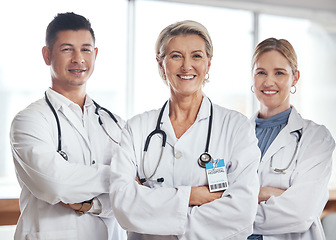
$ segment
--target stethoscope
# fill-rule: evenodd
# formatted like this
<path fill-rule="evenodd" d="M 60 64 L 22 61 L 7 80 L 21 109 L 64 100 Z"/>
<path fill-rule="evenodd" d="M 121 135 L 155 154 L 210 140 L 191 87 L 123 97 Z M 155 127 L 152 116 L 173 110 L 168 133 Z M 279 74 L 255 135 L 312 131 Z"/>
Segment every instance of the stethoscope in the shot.
<path fill-rule="evenodd" d="M 299 146 L 302 136 L 302 129 L 300 129 L 292 132 L 290 133 L 296 133 L 297 135 L 297 142 L 295 150 L 291 160 L 287 166 L 287 167 L 281 169 L 273 167 L 273 156 L 271 157 L 270 164 L 270 168 L 271 168 L 273 172 L 277 173 L 281 173 L 285 174 L 286 172 L 289 168 L 293 162 L 297 154 Z"/>
<path fill-rule="evenodd" d="M 45 93 L 45 100 L 48 105 L 53 113 L 54 116 L 56 120 L 58 132 L 58 144 L 57 151 L 66 161 L 68 160 L 68 156 L 67 155 L 62 149 L 62 139 L 60 122 L 57 114 L 48 97 L 47 96 L 46 91 Z M 111 140 L 117 144 L 119 144 L 117 141 L 112 138 L 105 128 L 99 114 L 99 110 L 103 110 L 104 111 L 110 116 L 120 129 L 122 129 L 114 115 L 108 110 L 107 109 L 102 107 L 94 101 L 92 100 L 96 108 L 94 113 L 98 115 L 98 121 L 101 126 L 107 135 Z"/>
<path fill-rule="evenodd" d="M 164 178 L 162 177 L 155 180 L 151 179 L 155 175 L 162 158 L 163 153 L 166 143 L 167 136 L 166 134 L 160 127 L 161 122 L 163 113 L 168 101 L 166 101 L 160 111 L 159 116 L 157 120 L 156 127 L 147 137 L 145 143 L 143 156 L 142 161 L 142 169 L 144 176 L 144 178 L 140 179 L 140 182 L 143 183 L 149 180 L 149 181 L 164 182 Z M 144 165 L 146 153 L 147 153 L 151 138 L 156 134 L 158 134 L 162 136 L 162 146 L 159 160 L 152 174 L 148 177 L 147 176 L 145 172 Z M 209 121 L 207 138 L 206 145 L 204 153 L 201 154 L 197 161 L 200 167 L 205 168 L 205 165 L 212 160 L 212 156 L 208 153 L 211 134 L 212 122 L 213 112 L 213 108 L 212 103 L 209 98 L 209 100 L 211 105 L 210 108 L 210 114 Z"/>

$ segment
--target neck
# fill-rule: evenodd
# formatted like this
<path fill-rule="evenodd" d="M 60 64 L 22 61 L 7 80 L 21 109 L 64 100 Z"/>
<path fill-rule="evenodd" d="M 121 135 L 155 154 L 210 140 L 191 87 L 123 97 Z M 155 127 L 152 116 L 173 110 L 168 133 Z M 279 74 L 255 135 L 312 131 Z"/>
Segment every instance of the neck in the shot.
<path fill-rule="evenodd" d="M 181 97 L 173 96 L 171 97 L 170 106 L 169 116 L 177 138 L 180 138 L 195 121 L 203 98 L 203 95 L 194 95 L 196 96 Z"/>
<path fill-rule="evenodd" d="M 267 119 L 280 113 L 285 111 L 290 108 L 290 107 L 289 103 L 288 105 L 284 106 L 280 108 L 281 107 L 275 108 L 269 108 L 263 105 L 260 106 L 259 115 L 258 113 L 259 118 L 266 119 Z"/>

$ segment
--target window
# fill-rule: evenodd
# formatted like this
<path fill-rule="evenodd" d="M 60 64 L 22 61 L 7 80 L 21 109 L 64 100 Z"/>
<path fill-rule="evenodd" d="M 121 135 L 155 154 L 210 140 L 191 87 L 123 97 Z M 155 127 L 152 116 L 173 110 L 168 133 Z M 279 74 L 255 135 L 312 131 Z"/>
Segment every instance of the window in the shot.
<path fill-rule="evenodd" d="M 150 109 L 160 108 L 169 96 L 169 90 L 159 75 L 158 70 L 157 63 L 155 59 L 155 43 L 158 36 L 163 28 L 177 21 L 186 20 L 196 20 L 205 26 L 208 30 L 213 42 L 214 48 L 214 54 L 209 72 L 210 82 L 205 85 L 204 92 L 213 102 L 229 108 L 238 110 L 248 115 L 251 115 L 252 105 L 252 95 L 249 91 L 251 83 L 250 76 L 250 56 L 252 55 L 253 39 L 253 13 L 249 11 L 236 10 L 214 7 L 176 3 L 171 3 L 156 1 L 137 1 L 136 6 L 135 69 L 135 109 L 137 114 Z M 155 20 L 160 18 L 160 22 Z"/>
<path fill-rule="evenodd" d="M 2 51 L 0 55 L 0 99 L 3 105 L 0 117 L 0 197 L 19 197 L 19 189 L 16 178 L 9 143 L 9 131 L 11 122 L 16 113 L 24 108 L 30 103 L 42 97 L 44 92 L 50 85 L 50 78 L 49 67 L 45 65 L 42 56 L 42 47 L 44 46 L 45 32 L 47 26 L 57 13 L 64 12 L 73 12 L 84 15 L 90 20 L 96 36 L 96 45 L 99 49 L 94 73 L 89 80 L 87 90 L 91 97 L 103 106 L 111 110 L 124 118 L 126 113 L 126 80 L 125 76 L 126 70 L 126 59 L 127 1 L 98 1 L 93 4 L 91 0 L 72 1 L 60 0 L 46 3 L 42 0 L 35 0 L 34 6 L 39 6 L 38 8 L 32 7 L 32 1 L 19 0 L 19 1 L 7 1 L 0 15 L 0 19 L 3 34 L 0 40 Z"/>
<path fill-rule="evenodd" d="M 336 61 L 336 42 L 328 31 L 328 28 L 321 23 L 310 21 L 312 20 L 261 14 L 259 20 L 260 36 L 260 40 L 270 37 L 284 38 L 291 42 L 298 56 L 298 68 L 301 74 L 297 87 L 297 92 L 291 96 L 291 102 L 298 110 L 303 118 L 310 119 L 319 124 L 325 125 L 334 137 L 336 137 L 336 123 L 332 110 L 336 101 L 336 84 L 335 77 L 336 71 L 335 67 Z M 329 185 L 331 189 L 336 187 L 336 169 L 335 167 Z M 334 151 L 334 160 L 336 155 Z"/>
<path fill-rule="evenodd" d="M 87 91 L 97 102 L 125 119 L 154 108 L 160 108 L 169 95 L 169 90 L 160 77 L 158 72 L 154 47 L 156 39 L 162 29 L 173 22 L 189 19 L 199 21 L 208 29 L 213 41 L 214 53 L 210 70 L 210 82 L 205 85 L 204 92 L 213 102 L 228 108 L 237 110 L 249 117 L 256 111 L 255 100 L 250 88 L 252 83 L 251 68 L 251 61 L 255 40 L 261 41 L 268 37 L 287 38 L 293 45 L 297 52 L 301 76 L 296 94 L 292 96 L 292 101 L 304 118 L 312 119 L 316 122 L 327 126 L 336 138 L 336 122 L 331 111 L 336 100 L 335 92 L 336 88 L 335 74 L 336 70 L 336 41 L 331 27 L 325 24 L 333 21 L 319 21 L 317 16 L 314 20 L 257 13 L 243 5 L 234 9 L 193 4 L 187 4 L 168 1 L 128 1 L 124 0 L 114 1 L 95 1 L 93 5 L 91 0 L 71 1 L 60 0 L 46 3 L 42 0 L 33 0 L 38 8 L 31 8 L 32 1 L 7 1 L 0 18 L 3 35 L 0 39 L 2 50 L 0 57 L 0 99 L 3 105 L 0 120 L 0 197 L 19 197 L 19 189 L 16 178 L 9 143 L 9 131 L 11 122 L 15 114 L 32 102 L 42 97 L 44 92 L 50 85 L 50 73 L 42 58 L 41 50 L 44 45 L 45 31 L 47 25 L 57 13 L 73 11 L 90 19 L 96 35 L 96 45 L 99 49 L 94 73 L 89 81 Z M 331 183 L 335 189 L 335 174 L 334 174 Z M 254 18 L 258 19 L 258 27 L 254 23 Z M 267 7 L 262 10 L 267 13 Z"/>

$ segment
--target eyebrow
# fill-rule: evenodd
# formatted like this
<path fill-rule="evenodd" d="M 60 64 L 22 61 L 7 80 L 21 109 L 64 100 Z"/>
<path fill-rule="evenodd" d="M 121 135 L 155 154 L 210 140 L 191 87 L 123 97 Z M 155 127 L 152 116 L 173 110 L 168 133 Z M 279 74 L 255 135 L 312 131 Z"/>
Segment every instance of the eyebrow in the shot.
<path fill-rule="evenodd" d="M 71 47 L 75 45 L 68 43 L 64 43 L 62 44 L 58 47 L 69 46 Z M 90 44 L 86 43 L 88 44 L 82 44 L 82 46 L 90 47 L 94 47 L 92 46 L 94 45 Z"/>
<path fill-rule="evenodd" d="M 182 54 L 183 53 L 179 50 L 174 50 L 169 53 L 170 54 L 174 53 L 178 53 Z M 199 52 L 204 53 L 204 51 L 200 50 L 194 50 L 190 53 L 198 53 Z"/>
<path fill-rule="evenodd" d="M 285 71 L 287 72 L 288 71 L 284 68 L 275 68 L 272 70 L 278 70 L 276 71 L 280 70 Z M 256 70 L 265 70 L 265 68 L 259 67 L 260 68 L 256 68 Z"/>
<path fill-rule="evenodd" d="M 287 73 L 287 69 L 283 68 L 275 68 L 275 70 L 279 70 L 286 71 Z"/>

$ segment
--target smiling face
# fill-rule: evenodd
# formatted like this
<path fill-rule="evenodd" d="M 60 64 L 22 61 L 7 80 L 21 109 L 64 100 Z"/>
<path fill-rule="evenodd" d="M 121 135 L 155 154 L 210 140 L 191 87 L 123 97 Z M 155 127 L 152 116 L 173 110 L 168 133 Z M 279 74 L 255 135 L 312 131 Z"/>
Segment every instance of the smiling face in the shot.
<path fill-rule="evenodd" d="M 44 59 L 47 65 L 51 66 L 52 89 L 62 94 L 62 93 L 76 89 L 85 89 L 86 83 L 93 71 L 97 52 L 97 48 L 94 47 L 94 40 L 89 30 L 79 30 L 77 31 L 69 30 L 58 32 L 56 41 L 51 49 L 44 47 L 42 51 Z"/>
<path fill-rule="evenodd" d="M 287 59 L 279 52 L 275 50 L 271 50 L 262 54 L 256 62 L 253 70 L 254 80 L 255 93 L 260 103 L 260 110 L 259 115 L 263 118 L 268 118 L 286 110 L 290 107 L 290 93 L 291 87 L 295 85 L 299 78 L 299 72 L 297 71 L 294 73 Z"/>
<path fill-rule="evenodd" d="M 205 77 L 209 70 L 211 63 L 211 59 L 207 57 L 205 42 L 200 36 L 193 34 L 189 35 L 179 35 L 170 40 L 167 46 L 165 56 L 163 60 L 159 60 L 159 65 L 168 82 L 172 95 L 190 96 L 195 94 L 197 95 L 202 94 L 202 87 Z"/>

